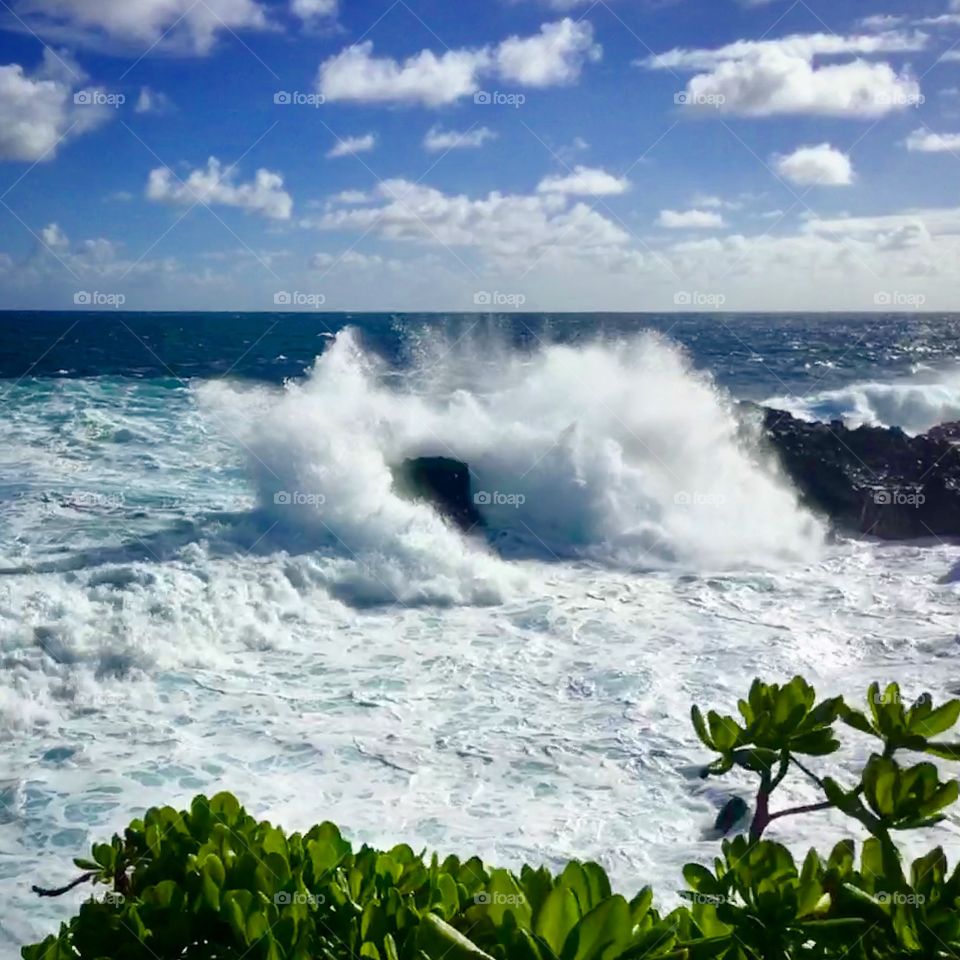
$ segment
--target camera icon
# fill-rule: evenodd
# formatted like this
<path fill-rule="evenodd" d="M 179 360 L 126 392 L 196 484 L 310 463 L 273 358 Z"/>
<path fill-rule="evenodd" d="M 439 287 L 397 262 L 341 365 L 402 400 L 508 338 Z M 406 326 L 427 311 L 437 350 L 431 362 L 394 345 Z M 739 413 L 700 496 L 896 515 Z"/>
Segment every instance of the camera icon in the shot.
<path fill-rule="evenodd" d="M 880 306 L 889 306 L 892 302 L 892 296 L 889 292 L 883 291 L 875 293 L 874 300 L 875 305 Z"/>
<path fill-rule="evenodd" d="M 85 291 L 79 291 L 74 294 L 73 301 L 75 305 L 90 305 L 92 301 L 92 297 L 90 293 Z"/>
<path fill-rule="evenodd" d="M 490 104 L 492 101 L 491 93 L 484 91 L 477 91 L 474 96 L 474 103 L 484 105 Z"/>
<path fill-rule="evenodd" d="M 274 903 L 279 906 L 282 905 L 288 905 L 292 903 L 292 896 L 291 892 L 281 891 L 274 894 Z"/>
<path fill-rule="evenodd" d="M 282 291 L 274 294 L 274 305 L 290 305 L 292 302 L 292 295 L 288 292 Z"/>
<path fill-rule="evenodd" d="M 673 299 L 674 305 L 681 306 L 689 306 L 692 302 L 692 296 L 690 292 L 684 291 L 676 292 Z"/>
<path fill-rule="evenodd" d="M 275 505 L 290 505 L 292 502 L 292 497 L 290 493 L 281 490 L 274 495 L 274 501 Z"/>
<path fill-rule="evenodd" d="M 475 292 L 473 300 L 475 305 L 480 306 L 489 306 L 492 302 L 492 297 L 491 293 L 485 291 Z"/>
<path fill-rule="evenodd" d="M 892 502 L 892 496 L 890 491 L 886 490 L 876 490 L 874 493 L 874 503 L 881 506 L 886 505 L 890 505 Z"/>
<path fill-rule="evenodd" d="M 77 91 L 74 95 L 74 103 L 77 105 L 90 105 L 93 101 L 93 97 L 91 92 L 87 90 L 80 91 Z"/>
<path fill-rule="evenodd" d="M 491 494 L 485 491 L 480 491 L 474 495 L 474 503 L 477 505 L 487 505 L 491 504 L 492 500 Z"/>
<path fill-rule="evenodd" d="M 681 106 L 686 105 L 690 103 L 690 97 L 688 93 L 684 92 L 679 92 L 674 94 L 674 101 L 675 105 Z"/>
<path fill-rule="evenodd" d="M 289 105 L 292 101 L 291 94 L 286 91 L 279 91 L 274 94 L 273 101 L 275 105 Z"/>
<path fill-rule="evenodd" d="M 690 493 L 685 491 L 681 491 L 675 494 L 674 501 L 676 505 L 683 506 L 689 506 L 692 502 L 692 497 Z"/>
<path fill-rule="evenodd" d="M 489 905 L 492 901 L 491 893 L 484 891 L 477 893 L 474 897 L 474 902 L 479 905 Z"/>

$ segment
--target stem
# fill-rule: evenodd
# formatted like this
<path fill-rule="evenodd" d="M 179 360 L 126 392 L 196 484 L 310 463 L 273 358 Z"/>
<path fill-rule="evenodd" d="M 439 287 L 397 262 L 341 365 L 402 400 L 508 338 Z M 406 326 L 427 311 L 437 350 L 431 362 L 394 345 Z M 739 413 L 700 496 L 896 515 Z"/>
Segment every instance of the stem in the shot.
<path fill-rule="evenodd" d="M 41 888 L 35 885 L 31 887 L 32 891 L 41 897 L 58 897 L 68 892 L 77 886 L 92 879 L 97 873 L 95 870 L 82 875 L 69 884 L 61 888 L 55 889 L 47 889 Z"/>
<path fill-rule="evenodd" d="M 758 792 L 755 813 L 750 827 L 749 838 L 752 843 L 758 842 L 770 821 L 769 808 L 769 798 L 773 788 L 769 772 L 764 772 L 761 777 L 761 784 Z"/>
<path fill-rule="evenodd" d="M 822 791 L 824 789 L 822 780 L 815 774 L 804 766 L 795 756 L 791 755 L 790 758 L 795 765 L 809 778 L 815 782 Z"/>
<path fill-rule="evenodd" d="M 768 821 L 772 821 L 781 817 L 797 814 L 820 811 L 833 808 L 833 804 L 829 801 L 825 801 L 819 803 L 804 805 L 786 809 L 772 813 L 768 816 Z"/>

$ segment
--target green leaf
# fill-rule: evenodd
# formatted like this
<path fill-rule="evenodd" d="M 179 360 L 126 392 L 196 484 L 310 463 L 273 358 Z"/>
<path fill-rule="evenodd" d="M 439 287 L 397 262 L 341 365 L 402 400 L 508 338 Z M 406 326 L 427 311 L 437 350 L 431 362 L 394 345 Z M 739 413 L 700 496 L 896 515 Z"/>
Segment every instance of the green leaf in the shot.
<path fill-rule="evenodd" d="M 626 901 L 622 896 L 616 895 L 600 903 L 584 916 L 568 936 L 561 955 L 561 960 L 610 960 L 621 952 L 630 939 L 630 912 Z"/>
<path fill-rule="evenodd" d="M 434 914 L 428 913 L 422 918 L 418 928 L 417 937 L 418 944 L 428 957 L 444 957 L 450 960 L 494 960 L 464 935 Z"/>
<path fill-rule="evenodd" d="M 711 750 L 717 749 L 712 739 L 707 731 L 707 727 L 702 712 L 695 704 L 691 709 L 691 719 L 696 732 L 701 741 Z"/>
<path fill-rule="evenodd" d="M 932 737 L 944 732 L 954 726 L 960 716 L 960 700 L 954 700 L 950 701 L 926 715 L 920 715 L 911 719 L 910 728 L 912 732 L 924 737 Z"/>
<path fill-rule="evenodd" d="M 544 939 L 554 953 L 559 955 L 570 932 L 582 918 L 577 898 L 567 886 L 557 885 L 548 896 L 535 921 L 534 928 L 536 935 Z"/>

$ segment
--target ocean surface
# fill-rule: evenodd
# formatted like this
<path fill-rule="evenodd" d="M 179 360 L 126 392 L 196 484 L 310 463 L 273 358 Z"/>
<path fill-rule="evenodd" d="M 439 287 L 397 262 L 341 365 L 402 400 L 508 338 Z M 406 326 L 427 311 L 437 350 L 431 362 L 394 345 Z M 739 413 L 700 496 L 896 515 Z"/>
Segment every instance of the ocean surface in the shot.
<path fill-rule="evenodd" d="M 255 812 L 294 829 L 332 818 L 356 841 L 410 844 L 514 866 L 597 858 L 624 892 L 651 881 L 668 907 L 685 861 L 712 859 L 716 845 L 704 837 L 720 806 L 747 783 L 691 781 L 683 770 L 708 758 L 689 728 L 690 703 L 732 709 L 755 675 L 780 680 L 802 672 L 825 694 L 862 696 L 869 681 L 899 679 L 909 693 L 943 695 L 959 686 L 957 545 L 939 542 L 889 544 L 833 536 L 803 509 L 758 439 L 735 419 L 734 399 L 766 401 L 805 418 L 896 425 L 913 434 L 960 415 L 960 315 L 821 316 L 138 314 L 0 313 L 0 958 L 56 929 L 88 892 L 39 901 L 28 887 L 61 885 L 77 875 L 71 861 L 153 804 L 184 803 L 197 792 L 231 789 Z M 391 489 L 390 465 L 419 454 L 455 456 L 469 462 L 488 532 L 466 539 L 425 506 L 398 499 Z M 771 835 L 794 845 L 813 833 L 825 846 L 841 826 L 821 813 L 814 822 L 780 821 Z M 864 743 L 839 759 L 840 769 L 865 757 Z M 794 783 L 784 799 L 810 800 L 806 784 Z"/>

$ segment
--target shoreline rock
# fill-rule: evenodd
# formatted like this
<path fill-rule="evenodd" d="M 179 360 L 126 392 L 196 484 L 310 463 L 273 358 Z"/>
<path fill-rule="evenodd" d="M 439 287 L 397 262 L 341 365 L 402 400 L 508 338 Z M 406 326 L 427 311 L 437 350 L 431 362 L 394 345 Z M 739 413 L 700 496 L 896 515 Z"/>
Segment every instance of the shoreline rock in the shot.
<path fill-rule="evenodd" d="M 862 427 L 851 429 L 838 420 L 830 423 L 802 421 L 785 411 L 748 404 L 762 416 L 763 433 L 807 506 L 825 516 L 839 529 L 889 540 L 905 540 L 935 537 L 960 537 L 960 424 L 944 424 L 923 435 L 911 437 L 898 428 Z"/>

